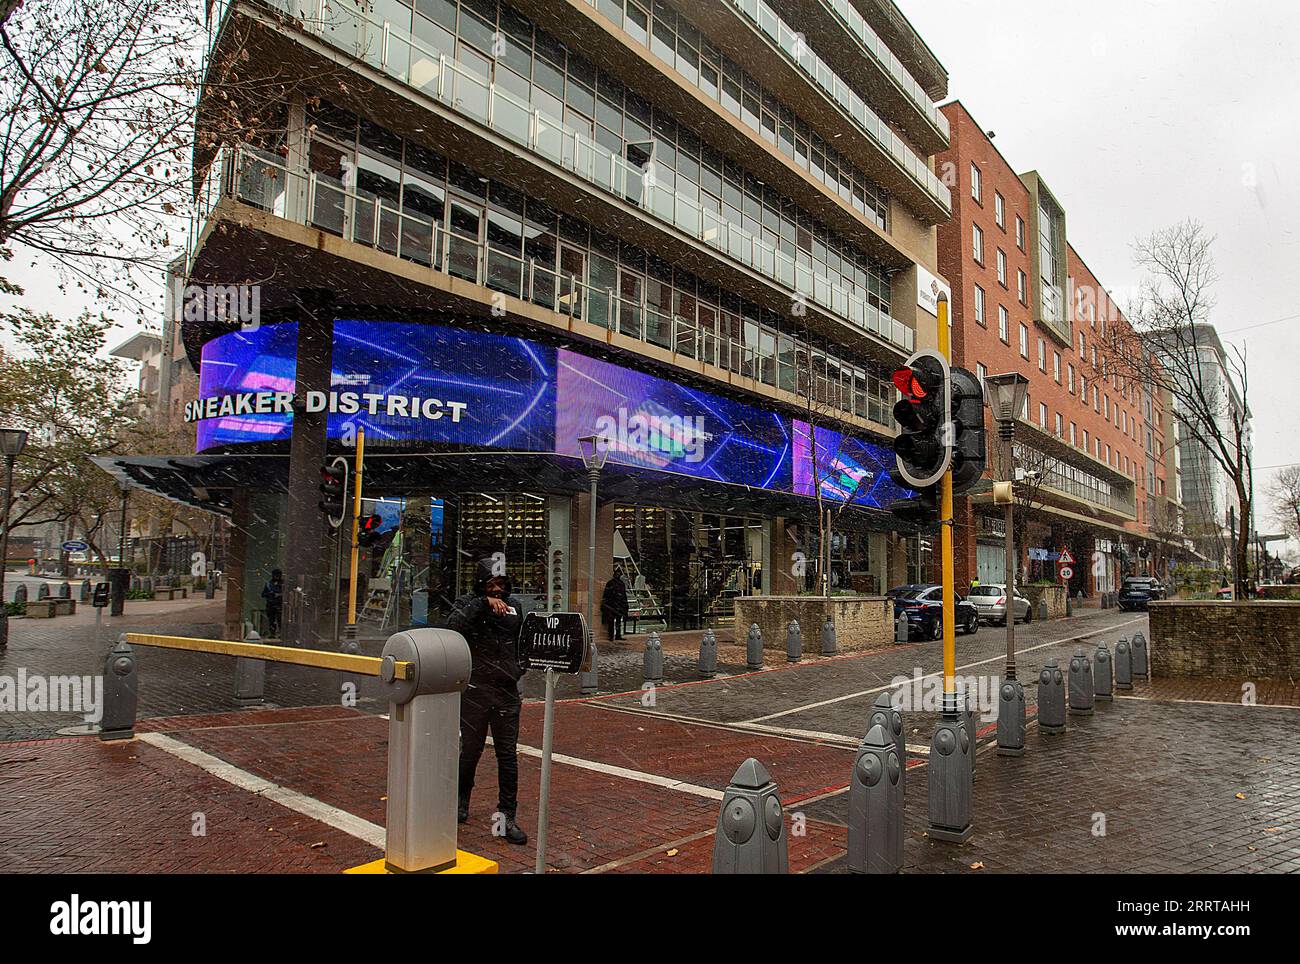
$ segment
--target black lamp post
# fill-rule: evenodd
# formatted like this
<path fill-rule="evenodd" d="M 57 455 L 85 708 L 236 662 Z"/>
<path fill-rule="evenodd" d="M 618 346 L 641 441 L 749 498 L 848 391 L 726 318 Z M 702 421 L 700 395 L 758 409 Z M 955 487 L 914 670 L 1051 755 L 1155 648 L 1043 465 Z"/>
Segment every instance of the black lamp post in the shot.
<path fill-rule="evenodd" d="M 604 438 L 593 435 L 578 438 L 584 464 L 587 469 L 590 487 L 589 494 L 589 528 L 587 622 L 591 636 L 591 669 L 581 675 L 582 693 L 594 693 L 597 689 L 597 668 L 595 639 L 594 606 L 596 587 L 595 565 L 596 561 L 597 521 L 596 522 L 598 484 L 600 473 L 608 457 L 608 449 L 604 444 Z"/>
<path fill-rule="evenodd" d="M 6 648 L 8 639 L 8 614 L 4 604 L 5 577 L 7 570 L 10 521 L 13 499 L 13 478 L 15 465 L 28 440 L 28 432 L 20 429 L 6 428 L 0 430 L 0 455 L 3 455 L 5 468 L 5 491 L 2 516 L 3 532 L 0 536 L 0 649 Z"/>

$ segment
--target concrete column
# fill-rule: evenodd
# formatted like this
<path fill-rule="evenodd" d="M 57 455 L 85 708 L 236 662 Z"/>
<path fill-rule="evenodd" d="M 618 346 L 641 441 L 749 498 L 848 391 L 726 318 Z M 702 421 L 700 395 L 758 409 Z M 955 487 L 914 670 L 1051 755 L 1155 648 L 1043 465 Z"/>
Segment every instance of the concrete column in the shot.
<path fill-rule="evenodd" d="M 285 520 L 287 537 L 284 571 L 283 631 L 286 642 L 310 645 L 322 640 L 321 625 L 331 600 L 326 595 L 328 566 L 321 562 L 328 557 L 327 524 L 318 507 L 319 472 L 326 453 L 326 412 L 306 413 L 303 402 L 308 391 L 329 392 L 332 355 L 332 293 L 316 289 L 300 289 L 296 379 L 288 486 L 289 498 Z"/>
<path fill-rule="evenodd" d="M 246 552 L 250 519 L 250 500 L 247 488 L 239 487 L 232 490 L 232 511 L 230 536 L 228 542 L 225 578 L 226 592 L 224 619 L 224 638 L 228 640 L 243 640 L 244 602 L 247 584 L 247 574 L 245 570 Z"/>
<path fill-rule="evenodd" d="M 772 522 L 771 559 L 770 569 L 765 568 L 764 577 L 764 595 L 791 595 L 797 593 L 803 586 L 798 585 L 792 573 L 792 557 L 798 546 L 787 530 L 784 517 L 777 517 Z"/>

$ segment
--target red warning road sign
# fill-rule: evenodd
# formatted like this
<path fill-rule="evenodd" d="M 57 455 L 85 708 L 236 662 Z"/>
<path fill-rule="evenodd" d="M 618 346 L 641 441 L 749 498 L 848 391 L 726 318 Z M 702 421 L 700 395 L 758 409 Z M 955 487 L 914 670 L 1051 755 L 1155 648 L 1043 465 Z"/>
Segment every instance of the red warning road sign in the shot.
<path fill-rule="evenodd" d="M 1063 548 L 1060 553 L 1059 557 L 1057 561 L 1058 566 L 1068 566 L 1073 565 L 1075 561 L 1074 558 L 1067 548 Z"/>

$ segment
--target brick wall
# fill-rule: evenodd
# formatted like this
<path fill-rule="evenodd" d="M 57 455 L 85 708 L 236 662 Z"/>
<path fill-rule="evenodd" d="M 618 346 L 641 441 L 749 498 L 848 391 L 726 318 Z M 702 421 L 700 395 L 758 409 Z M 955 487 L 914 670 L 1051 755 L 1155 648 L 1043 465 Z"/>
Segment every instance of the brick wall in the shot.
<path fill-rule="evenodd" d="M 763 635 L 764 649 L 785 652 L 788 624 L 793 618 L 799 621 L 803 653 L 819 654 L 822 627 L 829 609 L 835 626 L 838 652 L 846 652 L 881 648 L 893 645 L 892 603 L 881 596 L 834 596 L 828 601 L 820 596 L 753 596 L 735 598 L 735 639 L 742 643 L 751 624 L 757 623 Z"/>
<path fill-rule="evenodd" d="M 1225 678 L 1248 678 L 1295 679 L 1300 673 L 1300 601 L 1257 601 L 1235 602 L 1176 600 L 1149 603 L 1151 672 L 1164 676 L 1201 676 Z"/>

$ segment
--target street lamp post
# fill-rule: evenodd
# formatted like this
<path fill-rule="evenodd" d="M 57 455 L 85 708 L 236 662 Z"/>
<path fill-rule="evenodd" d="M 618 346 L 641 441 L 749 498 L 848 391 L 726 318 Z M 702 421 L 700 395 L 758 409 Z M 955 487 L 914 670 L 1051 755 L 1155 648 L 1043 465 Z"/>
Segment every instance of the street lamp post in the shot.
<path fill-rule="evenodd" d="M 1024 719 L 1025 705 L 1022 685 L 1017 678 L 1015 650 L 1016 586 L 1016 550 L 1014 532 L 1014 432 L 1016 418 L 1024 404 L 1029 381 L 1017 371 L 984 378 L 993 415 L 998 424 L 1003 453 L 1003 465 L 1008 477 L 1009 489 L 1005 505 L 1005 573 L 1006 595 L 1005 616 L 1006 638 L 1006 675 L 1003 687 L 1011 687 L 1000 701 L 998 724 L 998 752 L 1002 755 L 1021 755 L 1024 749 Z"/>
<path fill-rule="evenodd" d="M 590 636 L 590 669 L 580 674 L 581 692 L 589 695 L 597 692 L 598 684 L 597 648 L 595 640 L 594 605 L 596 586 L 597 496 L 599 476 L 608 456 L 608 451 L 600 437 L 592 435 L 579 438 L 583 461 L 588 473 L 589 483 L 589 531 L 588 564 L 587 621 Z"/>
<path fill-rule="evenodd" d="M 6 649 L 8 640 L 8 614 L 4 604 L 4 587 L 7 568 L 10 522 L 13 499 L 13 482 L 14 470 L 17 459 L 26 445 L 28 434 L 25 430 L 8 428 L 0 430 L 0 452 L 3 456 L 5 467 L 5 490 L 2 519 L 3 531 L 0 535 L 0 649 Z"/>

